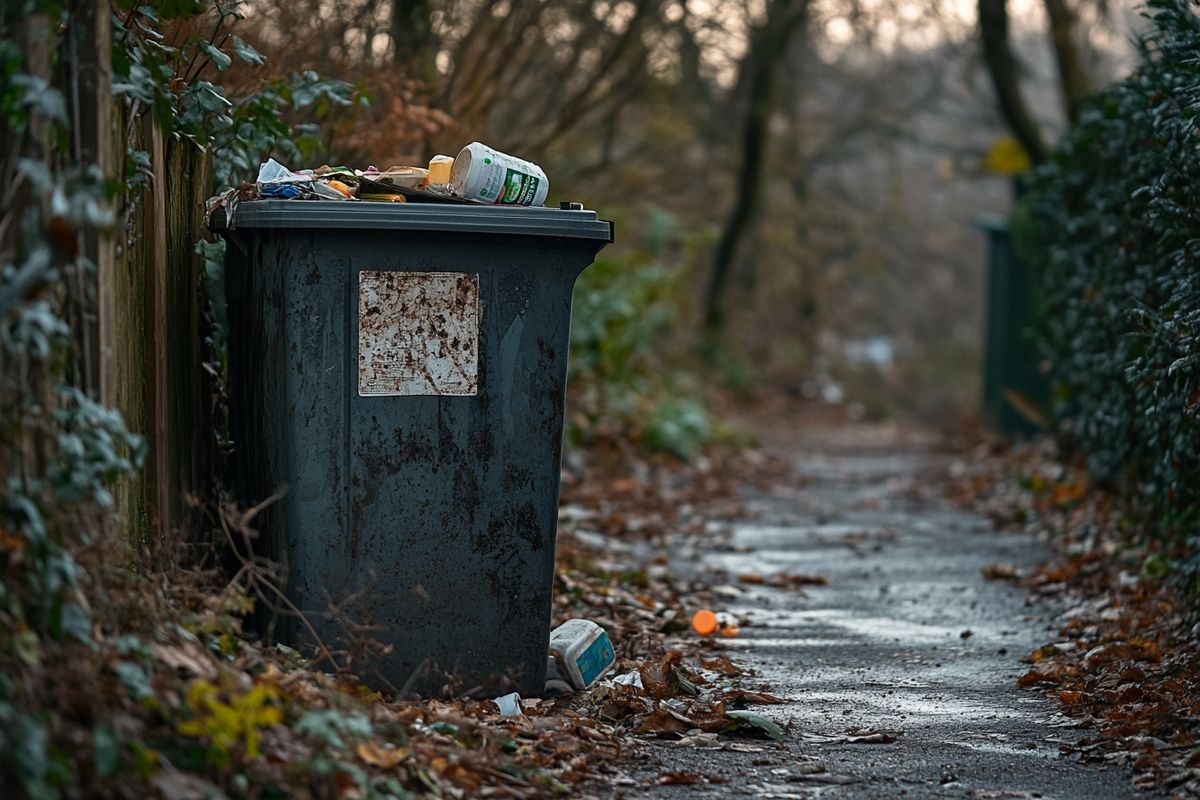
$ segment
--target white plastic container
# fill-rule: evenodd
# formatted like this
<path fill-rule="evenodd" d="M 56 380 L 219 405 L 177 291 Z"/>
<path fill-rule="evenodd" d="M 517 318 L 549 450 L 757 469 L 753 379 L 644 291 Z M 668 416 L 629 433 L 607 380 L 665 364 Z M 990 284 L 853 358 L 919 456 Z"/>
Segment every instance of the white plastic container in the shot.
<path fill-rule="evenodd" d="M 611 641 L 602 627 L 592 621 L 583 619 L 570 619 L 551 632 L 549 650 L 560 677 L 564 679 L 577 691 L 584 690 L 605 674 L 615 662 L 615 654 Z"/>
<path fill-rule="evenodd" d="M 536 164 L 500 152 L 478 142 L 473 142 L 461 150 L 451 166 L 450 184 L 455 193 L 465 199 L 492 204 L 534 206 L 543 206 L 548 192 L 548 179 L 544 171 Z"/>

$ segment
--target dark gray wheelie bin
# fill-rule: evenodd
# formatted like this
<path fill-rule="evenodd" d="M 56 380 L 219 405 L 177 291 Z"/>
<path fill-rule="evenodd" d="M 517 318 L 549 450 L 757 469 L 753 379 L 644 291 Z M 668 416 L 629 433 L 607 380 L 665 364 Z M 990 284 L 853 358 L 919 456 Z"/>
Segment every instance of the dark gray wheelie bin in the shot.
<path fill-rule="evenodd" d="M 286 568 L 286 596 L 312 627 L 290 614 L 274 614 L 268 631 L 277 639 L 314 652 L 314 633 L 338 666 L 347 667 L 373 686 L 402 695 L 494 695 L 513 690 L 538 697 L 544 687 L 551 607 L 571 302 L 573 282 L 612 238 L 612 225 L 591 211 L 437 204 L 267 200 L 248 202 L 215 214 L 210 225 L 227 239 L 226 280 L 229 320 L 230 480 L 243 507 L 283 494 L 254 517 L 258 551 Z"/>

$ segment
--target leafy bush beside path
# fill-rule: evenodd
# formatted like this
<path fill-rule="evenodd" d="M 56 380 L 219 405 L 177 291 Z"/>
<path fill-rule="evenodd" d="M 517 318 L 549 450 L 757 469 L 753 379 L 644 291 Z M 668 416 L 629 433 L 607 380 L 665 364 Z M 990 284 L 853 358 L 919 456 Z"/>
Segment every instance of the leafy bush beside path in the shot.
<path fill-rule="evenodd" d="M 1200 567 L 1198 525 L 1200 514 L 1200 112 L 1200 4 L 1186 0 L 1152 0 L 1145 10 L 1152 23 L 1139 43 L 1140 61 L 1132 75 L 1096 98 L 1047 163 L 1038 170 L 1015 223 L 1018 245 L 1043 270 L 1039 339 L 1048 362 L 1056 415 L 1063 437 L 1082 452 L 1093 475 L 1124 493 L 1147 534 L 1162 541 L 1169 556 L 1194 580 Z"/>

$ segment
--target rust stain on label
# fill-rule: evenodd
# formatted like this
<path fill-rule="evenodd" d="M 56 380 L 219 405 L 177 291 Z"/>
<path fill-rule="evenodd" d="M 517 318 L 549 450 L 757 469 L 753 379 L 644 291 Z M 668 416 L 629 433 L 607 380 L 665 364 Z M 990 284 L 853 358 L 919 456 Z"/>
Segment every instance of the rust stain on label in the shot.
<path fill-rule="evenodd" d="M 478 385 L 479 279 L 475 273 L 427 273 L 384 271 L 360 271 L 359 280 L 358 388 L 359 396 L 439 395 L 477 395 Z"/>

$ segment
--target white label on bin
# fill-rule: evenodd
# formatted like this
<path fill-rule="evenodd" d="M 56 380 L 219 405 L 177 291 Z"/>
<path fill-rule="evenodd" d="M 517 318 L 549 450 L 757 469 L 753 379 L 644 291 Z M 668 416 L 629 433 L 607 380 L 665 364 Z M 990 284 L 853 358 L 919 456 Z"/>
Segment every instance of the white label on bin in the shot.
<path fill-rule="evenodd" d="M 431 273 L 388 271 L 360 271 L 359 276 L 358 388 L 359 396 L 450 395 L 476 395 L 478 389 L 479 275 L 474 273 Z"/>

